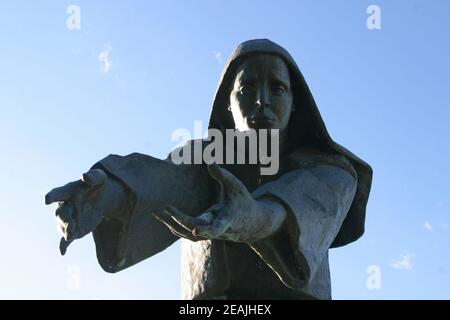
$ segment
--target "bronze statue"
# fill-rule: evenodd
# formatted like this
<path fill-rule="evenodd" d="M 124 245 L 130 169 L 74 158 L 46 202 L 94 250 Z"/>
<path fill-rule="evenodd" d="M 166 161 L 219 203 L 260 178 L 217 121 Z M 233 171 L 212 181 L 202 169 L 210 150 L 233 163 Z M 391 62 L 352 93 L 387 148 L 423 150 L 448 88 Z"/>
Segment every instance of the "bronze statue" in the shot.
<path fill-rule="evenodd" d="M 261 175 L 262 161 L 255 163 L 217 165 L 203 162 L 199 164 L 175 164 L 172 158 L 173 152 L 164 160 L 137 153 L 126 156 L 111 155 L 95 164 L 81 179 L 51 191 L 46 197 L 46 204 L 58 201 L 57 218 L 64 236 L 61 240 L 60 248 L 63 255 L 72 241 L 92 232 L 100 265 L 107 272 L 118 272 L 156 254 L 182 238 L 182 290 L 184 299 L 331 299 L 328 250 L 357 240 L 364 232 L 365 209 L 370 191 L 372 172 L 370 166 L 331 139 L 326 129 L 311 93 L 297 65 L 285 49 L 266 39 L 245 41 L 235 49 L 224 68 L 214 100 L 208 129 L 224 132 L 231 128 L 243 133 L 249 130 L 277 129 L 279 141 L 279 171 L 272 175 Z M 211 139 L 191 141 L 177 152 L 185 152 L 197 144 L 206 149 Z"/>

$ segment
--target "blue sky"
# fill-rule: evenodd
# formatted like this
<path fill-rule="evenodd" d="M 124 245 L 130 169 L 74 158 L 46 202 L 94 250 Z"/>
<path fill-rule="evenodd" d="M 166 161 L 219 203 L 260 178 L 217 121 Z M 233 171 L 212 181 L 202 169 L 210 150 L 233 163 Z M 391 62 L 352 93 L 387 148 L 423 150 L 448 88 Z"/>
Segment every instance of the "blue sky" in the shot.
<path fill-rule="evenodd" d="M 169 136 L 177 128 L 193 129 L 194 120 L 207 121 L 214 92 L 224 62 L 237 43 L 254 38 L 268 38 L 284 46 L 297 61 L 311 89 L 332 137 L 372 165 L 374 177 L 367 213 L 366 233 L 358 242 L 330 252 L 333 295 L 334 299 L 450 299 L 450 125 L 450 18 L 450 3 L 446 1 L 380 1 L 274 1 L 264 4 L 259 1 L 181 1 L 129 1 L 120 3 L 108 1 L 1 1 L 0 6 L 0 146 L 0 198 L 0 247 L 2 254 L 0 269 L 0 299 L 18 298 L 87 299 L 179 299 L 179 245 L 175 244 L 166 251 L 118 274 L 106 274 L 97 264 L 94 244 L 90 235 L 74 243 L 63 258 L 58 251 L 59 238 L 54 221 L 54 206 L 43 206 L 43 195 L 53 187 L 76 179 L 96 161 L 111 153 L 122 154 L 141 152 L 162 158 L 175 144 Z M 373 3 L 381 8 L 381 30 L 368 30 L 366 9 Z M 81 8 L 81 29 L 68 30 L 66 8 L 72 4 Z M 368 268 L 375 265 L 381 273 L 379 290 L 367 288 Z"/>

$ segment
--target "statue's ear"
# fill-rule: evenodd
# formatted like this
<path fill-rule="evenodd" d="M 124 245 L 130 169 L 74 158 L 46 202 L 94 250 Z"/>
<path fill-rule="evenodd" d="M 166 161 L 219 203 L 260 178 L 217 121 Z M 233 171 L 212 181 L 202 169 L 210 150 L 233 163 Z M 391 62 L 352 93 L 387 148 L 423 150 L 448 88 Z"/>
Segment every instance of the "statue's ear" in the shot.
<path fill-rule="evenodd" d="M 107 177 L 106 173 L 103 170 L 99 169 L 92 169 L 82 175 L 82 181 L 89 185 L 90 186 L 96 186 L 100 185 L 104 183 Z"/>
<path fill-rule="evenodd" d="M 291 113 L 292 113 L 296 111 L 296 107 L 294 103 L 292 104 Z"/>

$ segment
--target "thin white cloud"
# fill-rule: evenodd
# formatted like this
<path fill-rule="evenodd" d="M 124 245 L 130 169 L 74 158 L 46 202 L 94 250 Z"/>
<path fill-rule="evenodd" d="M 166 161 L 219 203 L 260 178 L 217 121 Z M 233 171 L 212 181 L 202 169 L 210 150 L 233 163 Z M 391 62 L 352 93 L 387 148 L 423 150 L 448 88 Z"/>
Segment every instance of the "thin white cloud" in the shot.
<path fill-rule="evenodd" d="M 424 225 L 424 226 L 427 230 L 431 232 L 433 228 L 431 224 L 427 221 L 426 221 Z"/>
<path fill-rule="evenodd" d="M 110 51 L 112 50 L 111 46 L 109 46 L 99 54 L 98 57 L 100 64 L 101 69 L 103 73 L 108 73 L 110 70 L 112 66 L 112 62 L 109 56 Z"/>
<path fill-rule="evenodd" d="M 414 254 L 406 253 L 404 254 L 403 254 L 399 260 L 392 263 L 391 264 L 392 267 L 403 270 L 412 270 L 413 266 L 412 267 L 412 262 L 416 257 Z"/>
<path fill-rule="evenodd" d="M 216 63 L 222 64 L 223 62 L 222 55 L 220 51 L 214 51 L 213 53 L 214 55 L 214 59 L 218 62 Z"/>

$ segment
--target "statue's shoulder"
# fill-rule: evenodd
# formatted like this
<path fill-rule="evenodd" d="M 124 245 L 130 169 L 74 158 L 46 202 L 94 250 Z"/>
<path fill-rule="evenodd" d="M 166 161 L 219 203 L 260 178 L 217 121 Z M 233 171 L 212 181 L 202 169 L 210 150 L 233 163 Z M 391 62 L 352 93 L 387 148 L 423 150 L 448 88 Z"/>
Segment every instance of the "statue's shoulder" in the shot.
<path fill-rule="evenodd" d="M 324 151 L 318 148 L 306 147 L 292 147 L 286 154 L 282 159 L 283 167 L 284 172 L 302 168 L 313 167 L 320 165 L 328 165 L 337 167 L 345 170 L 352 174 L 355 178 L 357 176 L 356 171 L 351 162 L 344 155 L 327 151 Z"/>

